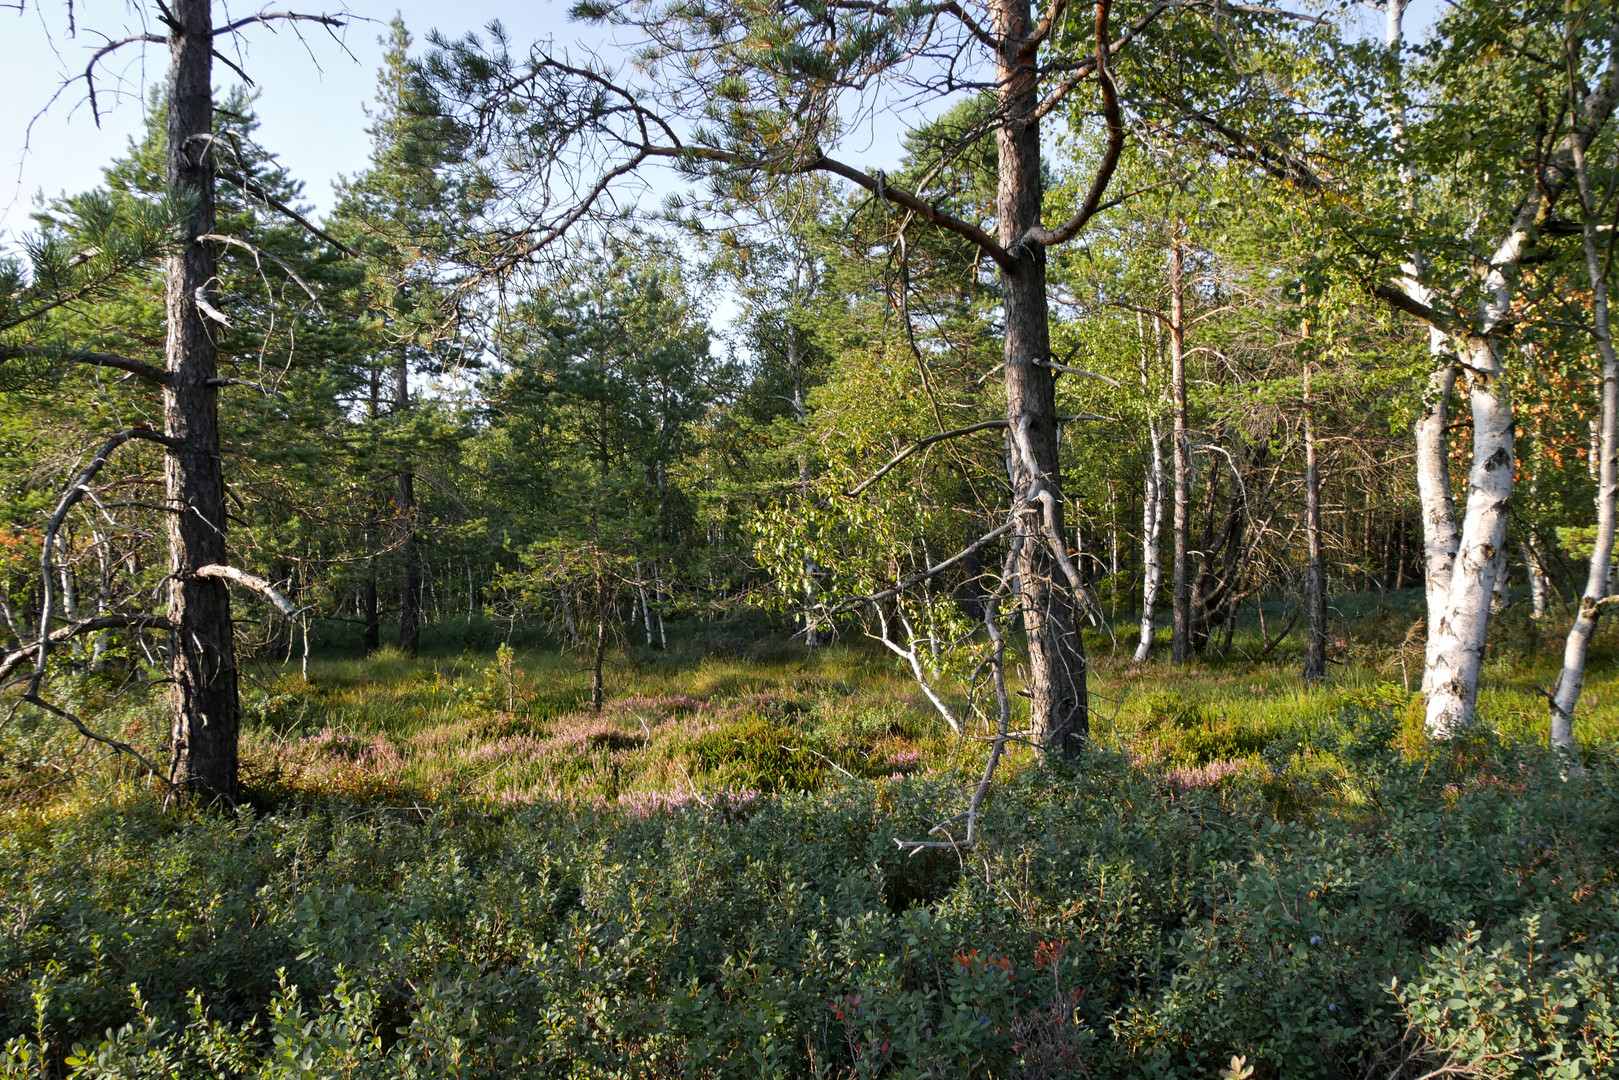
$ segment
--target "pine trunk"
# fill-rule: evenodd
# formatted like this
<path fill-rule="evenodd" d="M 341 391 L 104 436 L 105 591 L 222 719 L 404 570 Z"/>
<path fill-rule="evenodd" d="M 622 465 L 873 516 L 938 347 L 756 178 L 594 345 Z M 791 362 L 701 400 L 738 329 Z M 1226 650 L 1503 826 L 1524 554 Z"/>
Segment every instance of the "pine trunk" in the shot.
<path fill-rule="evenodd" d="M 1031 736 L 1036 743 L 1067 756 L 1078 754 L 1088 733 L 1087 663 L 1077 622 L 1074 584 L 1066 580 L 1052 546 L 1065 538 L 1054 372 L 1045 365 L 1050 359 L 1045 246 L 1024 241 L 1026 234 L 1041 226 L 1042 178 L 1038 117 L 1038 42 L 1028 0 L 997 0 L 994 9 L 998 37 L 997 74 L 1003 123 L 997 133 L 998 169 L 997 220 L 1000 242 L 1017 260 L 1001 272 L 1007 413 L 1014 452 L 1010 458 L 1014 500 L 1042 491 L 1049 497 L 1024 514 L 1016 567 L 1029 659 L 1027 689 L 1031 702 Z"/>
<path fill-rule="evenodd" d="M 226 504 L 219 436 L 216 347 L 199 301 L 214 287 L 217 268 L 212 246 L 198 237 L 215 231 L 215 210 L 212 147 L 211 67 L 213 44 L 211 0 L 174 0 L 169 21 L 170 66 L 167 99 L 167 170 L 170 187 L 192 199 L 188 216 L 179 224 L 178 250 L 166 260 L 166 381 L 163 392 L 165 433 L 171 441 L 165 459 L 166 518 L 170 557 L 168 615 L 174 626 L 171 662 L 173 715 L 170 742 L 170 778 L 177 791 L 202 798 L 235 799 L 238 785 L 238 676 L 232 633 L 230 598 L 225 581 L 195 576 L 202 566 L 226 563 Z"/>

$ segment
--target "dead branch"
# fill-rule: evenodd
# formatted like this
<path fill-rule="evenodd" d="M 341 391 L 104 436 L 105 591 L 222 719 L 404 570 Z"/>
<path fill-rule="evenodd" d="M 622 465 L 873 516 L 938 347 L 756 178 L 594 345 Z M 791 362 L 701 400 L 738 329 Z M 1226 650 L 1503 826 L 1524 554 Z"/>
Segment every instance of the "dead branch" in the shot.
<path fill-rule="evenodd" d="M 0 362 L 12 359 L 33 358 L 67 361 L 123 371 L 159 385 L 167 385 L 168 375 L 165 370 L 152 364 L 109 353 L 75 350 L 60 350 L 42 346 L 12 346 L 0 345 Z"/>
<path fill-rule="evenodd" d="M 288 600 L 266 579 L 249 573 L 234 567 L 218 564 L 209 564 L 196 569 L 192 574 L 197 577 L 226 580 L 259 593 L 271 602 L 282 615 L 291 618 L 297 613 Z"/>
<path fill-rule="evenodd" d="M 857 496 L 913 454 L 934 444 L 948 439 L 987 430 L 1007 427 L 1009 422 L 1004 419 L 997 419 L 982 422 L 929 436 L 914 443 L 889 460 L 871 476 L 853 488 L 843 492 L 846 497 Z"/>
<path fill-rule="evenodd" d="M 198 240 L 208 240 L 242 248 L 252 254 L 256 263 L 262 271 L 261 259 L 268 259 L 283 269 L 290 278 L 303 289 L 313 302 L 316 308 L 324 314 L 325 310 L 318 296 L 311 286 L 285 261 L 249 242 L 236 237 L 210 233 L 199 235 Z"/>

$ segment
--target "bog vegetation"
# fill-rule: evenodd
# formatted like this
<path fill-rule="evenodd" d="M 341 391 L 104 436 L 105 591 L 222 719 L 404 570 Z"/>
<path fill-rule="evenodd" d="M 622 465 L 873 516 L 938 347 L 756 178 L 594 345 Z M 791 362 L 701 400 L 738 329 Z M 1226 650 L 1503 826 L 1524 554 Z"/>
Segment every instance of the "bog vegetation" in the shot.
<path fill-rule="evenodd" d="M 577 4 L 583 45 L 388 28 L 365 170 L 343 180 L 323 215 L 265 144 L 227 41 L 260 32 L 336 32 L 352 17 L 170 0 L 141 34 L 98 36 L 72 89 L 99 111 L 111 63 L 168 50 L 144 129 L 93 190 L 46 200 L 0 266 L 0 1075 L 22 1077 L 1589 1077 L 1619 1075 L 1619 641 L 1609 621 L 1619 480 L 1619 370 L 1607 310 L 1619 188 L 1619 16 L 1605 4 L 1457 0 L 1414 29 L 1401 0 L 1367 8 L 1196 0 Z M 860 161 L 896 122 L 906 135 L 884 168 Z"/>

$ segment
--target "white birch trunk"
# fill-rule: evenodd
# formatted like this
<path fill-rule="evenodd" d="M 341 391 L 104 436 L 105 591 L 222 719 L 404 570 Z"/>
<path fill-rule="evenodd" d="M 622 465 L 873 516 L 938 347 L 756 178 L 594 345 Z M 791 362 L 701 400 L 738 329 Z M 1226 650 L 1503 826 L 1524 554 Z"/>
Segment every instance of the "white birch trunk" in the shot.
<path fill-rule="evenodd" d="M 1155 608 L 1162 581 L 1161 537 L 1164 508 L 1164 474 L 1160 435 L 1153 420 L 1149 417 L 1150 466 L 1146 479 L 1143 508 L 1143 550 L 1144 582 L 1139 644 L 1134 655 L 1135 662 L 1143 662 L 1151 657 L 1155 628 Z"/>
<path fill-rule="evenodd" d="M 1549 606 L 1549 584 L 1546 573 L 1537 552 L 1532 544 L 1526 541 L 1521 544 L 1522 559 L 1530 586 L 1532 607 L 1531 616 L 1534 620 L 1541 620 L 1547 615 Z"/>
<path fill-rule="evenodd" d="M 1554 750 L 1572 752 L 1575 747 L 1573 728 L 1574 713 L 1582 690 L 1589 640 L 1594 632 L 1603 601 L 1610 595 L 1610 576 L 1616 524 L 1616 499 L 1619 495 L 1619 361 L 1610 332 L 1605 256 L 1597 244 L 1595 210 L 1583 148 L 1575 147 L 1576 176 L 1582 203 L 1583 248 L 1592 290 L 1592 311 L 1596 340 L 1602 360 L 1598 452 L 1597 529 L 1586 585 L 1576 618 L 1566 638 L 1562 671 L 1550 697 L 1550 742 Z M 1571 760 L 1571 770 L 1579 770 L 1577 759 Z"/>
<path fill-rule="evenodd" d="M 1466 509 L 1450 580 L 1437 615 L 1429 611 L 1433 635 L 1428 647 L 1426 726 L 1431 738 L 1448 738 L 1473 722 L 1498 561 L 1496 555 L 1504 542 L 1514 466 L 1514 421 L 1509 393 L 1502 380 L 1498 338 L 1492 334 L 1473 336 L 1468 343 L 1469 391 L 1474 430 Z M 1486 302 L 1485 326 L 1494 331 L 1511 299 L 1503 274 L 1491 273 L 1500 283 Z M 1517 233 L 1507 243 L 1522 239 Z"/>
<path fill-rule="evenodd" d="M 1500 615 L 1510 606 L 1510 568 L 1508 558 L 1508 544 L 1503 542 L 1497 551 L 1496 557 L 1495 578 L 1491 604 L 1492 615 Z"/>

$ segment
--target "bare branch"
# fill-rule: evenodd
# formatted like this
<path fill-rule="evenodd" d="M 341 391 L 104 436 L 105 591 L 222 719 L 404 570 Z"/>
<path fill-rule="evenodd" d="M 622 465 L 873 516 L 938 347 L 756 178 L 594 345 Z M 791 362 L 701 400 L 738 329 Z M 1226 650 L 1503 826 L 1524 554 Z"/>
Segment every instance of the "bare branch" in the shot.
<path fill-rule="evenodd" d="M 86 66 L 83 77 L 87 85 L 87 94 L 94 122 L 99 129 L 100 123 L 100 115 L 94 81 L 94 67 L 104 57 L 128 44 L 137 43 L 147 43 L 166 44 L 166 39 L 158 35 L 146 34 L 138 34 L 129 36 L 107 44 L 93 54 Z"/>
<path fill-rule="evenodd" d="M 168 372 L 152 364 L 108 353 L 73 350 L 59 350 L 41 346 L 10 346 L 0 345 L 0 362 L 11 359 L 32 358 L 62 360 L 124 371 L 159 385 L 166 385 L 169 380 Z"/>
<path fill-rule="evenodd" d="M 211 233 L 198 235 L 198 240 L 209 240 L 242 248 L 250 252 L 258 265 L 260 259 L 268 259 L 283 269 L 291 279 L 303 289 L 313 302 L 316 308 L 324 314 L 325 310 L 317 294 L 291 266 L 283 260 L 240 238 Z"/>
<path fill-rule="evenodd" d="M 311 22 L 333 29 L 347 27 L 346 18 L 323 14 L 319 15 L 293 12 L 265 12 L 236 20 L 214 30 L 212 35 L 216 38 L 236 31 L 248 25 L 257 24 L 266 24 L 277 21 Z"/>
<path fill-rule="evenodd" d="M 981 228 L 941 210 L 905 189 L 891 187 L 880 175 L 875 177 L 827 156 L 823 153 L 801 171 L 826 171 L 845 178 L 870 191 L 879 197 L 903 207 L 933 224 L 970 240 L 1005 269 L 1015 271 L 1018 264 L 1015 257 Z"/>
<path fill-rule="evenodd" d="M 985 421 L 924 438 L 906 448 L 892 458 L 867 479 L 843 494 L 847 497 L 857 496 L 913 454 L 938 442 L 980 431 L 1008 427 L 1009 421 L 1003 419 Z"/>
<path fill-rule="evenodd" d="M 67 515 L 89 492 L 88 485 L 109 461 L 113 452 L 124 443 L 136 439 L 155 441 L 169 448 L 173 443 L 168 437 L 148 428 L 128 428 L 111 436 L 87 465 L 76 475 L 63 492 L 43 534 L 41 556 L 42 597 L 38 643 L 32 648 L 36 656 L 35 669 L 30 679 L 28 694 L 37 697 L 44 677 L 52 639 L 51 625 L 55 618 L 56 579 L 54 557 L 58 535 Z"/>
<path fill-rule="evenodd" d="M 893 597 L 961 562 L 979 550 L 1015 529 L 1017 523 L 1009 521 L 974 541 L 951 557 L 880 592 L 856 598 L 833 607 L 818 606 L 815 610 L 821 617 L 830 617 L 854 611 L 866 605 Z"/>
<path fill-rule="evenodd" d="M 1422 303 L 1403 290 L 1383 283 L 1378 283 L 1372 287 L 1373 294 L 1393 307 L 1412 315 L 1435 328 L 1448 333 L 1455 329 L 1455 320 L 1430 306 Z"/>
<path fill-rule="evenodd" d="M 297 613 L 288 600 L 267 580 L 234 567 L 218 564 L 208 564 L 197 569 L 193 572 L 196 577 L 226 580 L 258 592 L 271 602 L 282 615 L 291 618 Z"/>
<path fill-rule="evenodd" d="M 1035 365 L 1048 368 L 1052 370 L 1079 376 L 1102 382 L 1115 388 L 1122 388 L 1122 383 L 1108 376 L 1095 372 L 1052 361 L 1035 360 Z"/>
<path fill-rule="evenodd" d="M 117 752 L 125 754 L 135 759 L 153 775 L 169 786 L 173 786 L 151 761 L 127 743 L 101 735 L 88 728 L 77 716 L 52 704 L 34 692 L 30 692 L 21 699 L 59 718 L 67 721 L 85 738 L 105 745 Z"/>
<path fill-rule="evenodd" d="M 361 258 L 360 253 L 337 239 L 283 202 L 277 199 L 256 182 L 226 170 L 219 170 L 220 178 L 237 186 L 302 227 L 311 234 L 353 258 Z"/>
<path fill-rule="evenodd" d="M 54 646 L 78 636 L 113 629 L 145 629 L 172 630 L 172 624 L 165 616 L 150 614 L 110 614 L 83 619 L 52 631 L 48 644 Z M 37 645 L 29 645 L 0 655 L 0 681 L 4 681 L 37 652 Z"/>
<path fill-rule="evenodd" d="M 1051 231 L 1038 227 L 1028 231 L 1025 241 L 1051 246 L 1063 243 L 1075 236 L 1100 209 L 1103 196 L 1120 160 L 1125 140 L 1125 130 L 1116 83 L 1108 63 L 1111 46 L 1108 24 L 1112 0 L 1100 0 L 1096 5 L 1095 35 L 1096 45 L 1095 69 L 1103 103 L 1103 113 L 1107 129 L 1107 143 L 1086 199 L 1077 212 L 1058 229 Z"/>

